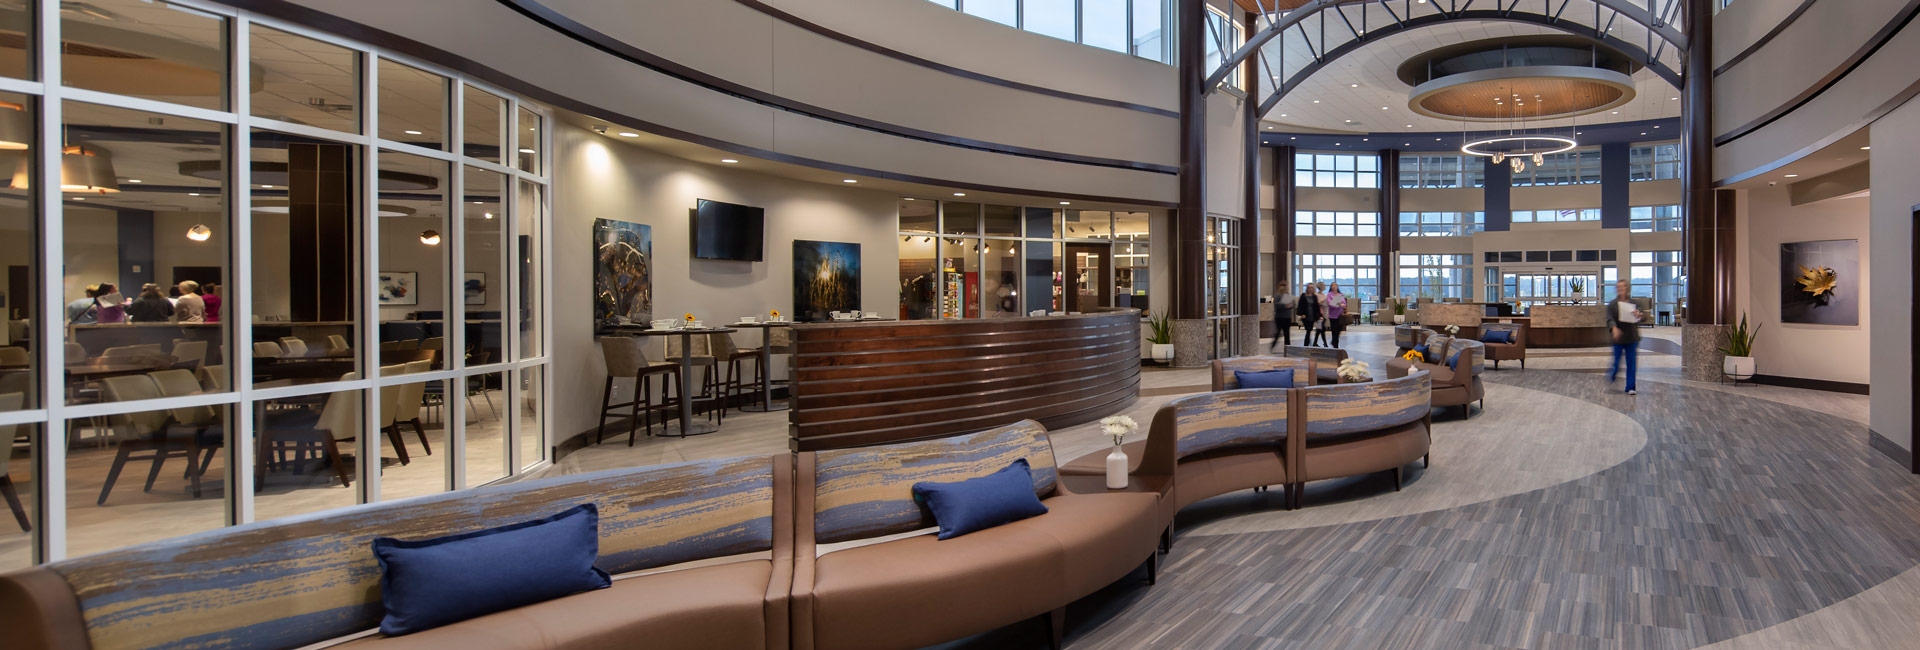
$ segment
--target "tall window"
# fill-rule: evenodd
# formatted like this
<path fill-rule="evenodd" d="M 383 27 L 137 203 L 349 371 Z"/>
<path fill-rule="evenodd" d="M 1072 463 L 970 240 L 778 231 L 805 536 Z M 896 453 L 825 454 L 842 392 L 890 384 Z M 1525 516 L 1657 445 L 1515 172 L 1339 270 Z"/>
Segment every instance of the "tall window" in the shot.
<path fill-rule="evenodd" d="M 1244 41 L 1243 28 L 1240 22 L 1232 19 L 1227 13 L 1207 4 L 1207 25 L 1205 37 L 1211 45 L 1207 49 L 1204 69 L 1209 73 L 1219 67 Z M 1222 82 L 1222 85 L 1245 89 L 1241 76 L 1241 68 L 1236 66 Z"/>
<path fill-rule="evenodd" d="M 1517 210 L 1512 213 L 1512 223 L 1545 223 L 1591 221 L 1596 222 L 1601 220 L 1601 214 L 1598 208 L 1592 209 L 1569 209 L 1529 211 L 1525 210 Z"/>
<path fill-rule="evenodd" d="M 1295 294 L 1300 293 L 1305 283 L 1323 281 L 1330 284 L 1338 283 L 1346 295 L 1361 298 L 1363 314 L 1370 314 L 1378 304 L 1380 293 L 1379 266 L 1381 256 L 1374 254 L 1296 254 L 1291 292 Z"/>
<path fill-rule="evenodd" d="M 1033 313 L 1089 311 L 1108 306 L 1146 308 L 1149 252 L 1148 213 L 1072 210 L 941 201 L 907 196 L 899 200 L 899 319 L 1013 318 Z"/>
<path fill-rule="evenodd" d="M 1526 170 L 1512 175 L 1512 185 L 1516 187 L 1581 184 L 1596 184 L 1601 182 L 1601 153 L 1597 147 L 1544 155 L 1541 165 L 1530 165 Z"/>
<path fill-rule="evenodd" d="M 1401 237 L 1414 237 L 1465 236 L 1484 231 L 1484 212 L 1404 212 L 1400 214 L 1398 231 Z"/>
<path fill-rule="evenodd" d="M 1684 272 L 1682 251 L 1633 251 L 1630 255 L 1630 277 L 1631 295 L 1635 297 L 1651 298 L 1653 303 L 1653 313 L 1649 315 L 1656 324 L 1666 325 L 1675 322 L 1684 291 L 1682 276 Z"/>
<path fill-rule="evenodd" d="M 1401 169 L 1400 186 L 1407 189 L 1426 188 L 1458 188 L 1485 187 L 1485 166 L 1479 157 L 1456 155 L 1405 155 L 1400 159 Z"/>
<path fill-rule="evenodd" d="M 1171 22 L 1169 0 L 930 0 L 935 4 L 1023 30 L 1165 63 L 1172 63 L 1172 52 L 1163 27 Z M 1239 25 L 1235 24 L 1224 32 L 1235 37 L 1232 48 L 1237 48 L 1241 40 Z"/>
<path fill-rule="evenodd" d="M 1296 215 L 1296 236 L 1341 237 L 1377 237 L 1379 233 L 1379 213 L 1369 212 L 1299 211 Z"/>
<path fill-rule="evenodd" d="M 0 527 L 0 571 L 226 526 L 471 487 L 536 471 L 547 462 L 546 314 L 549 112 L 449 70 L 213 3 L 184 6 L 158 0 L 89 0 L 86 10 L 58 14 L 60 39 L 48 39 L 34 20 L 0 26 L 24 56 L 0 65 L 0 76 L 12 77 L 0 99 L 19 173 L 0 196 L 0 255 L 8 276 L 6 346 L 17 354 L 0 378 L 9 444 L 4 475 L 20 490 L 30 527 Z M 33 132 L 40 121 L 60 140 L 41 141 Z M 140 56 L 103 56 L 137 42 Z M 404 439 L 379 428 L 408 422 Z M 64 77 L 44 67 L 63 60 Z M 49 370 L 34 361 L 64 358 Z"/>
<path fill-rule="evenodd" d="M 1379 159 L 1377 155 L 1365 154 L 1298 153 L 1295 162 L 1296 187 L 1379 188 Z"/>
<path fill-rule="evenodd" d="M 1667 206 L 1642 206 L 1630 208 L 1630 227 L 1632 232 L 1659 232 L 1680 231 L 1683 227 L 1680 205 L 1669 205 Z"/>
<path fill-rule="evenodd" d="M 1214 356 L 1222 358 L 1238 355 L 1237 317 L 1241 312 L 1239 291 L 1233 280 L 1241 260 L 1239 228 L 1240 220 L 1230 217 L 1209 215 L 1207 219 L 1206 255 L 1207 283 L 1206 290 L 1207 316 L 1213 320 L 1214 344 Z"/>
<path fill-rule="evenodd" d="M 1467 298 L 1469 289 L 1471 266 L 1470 256 L 1453 254 L 1426 255 L 1412 255 L 1404 254 L 1399 256 L 1399 291 L 1401 295 L 1426 299 L 1454 298 L 1463 300 Z"/>
<path fill-rule="evenodd" d="M 1641 181 L 1678 179 L 1680 171 L 1680 151 L 1678 143 L 1637 144 L 1629 150 L 1630 170 L 1630 181 Z"/>

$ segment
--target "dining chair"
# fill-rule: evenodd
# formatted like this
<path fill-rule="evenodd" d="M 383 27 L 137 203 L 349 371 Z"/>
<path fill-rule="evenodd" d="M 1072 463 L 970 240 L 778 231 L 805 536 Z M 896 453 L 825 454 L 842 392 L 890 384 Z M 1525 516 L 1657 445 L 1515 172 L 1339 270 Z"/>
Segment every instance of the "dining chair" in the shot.
<path fill-rule="evenodd" d="M 149 374 L 163 397 L 179 397 L 203 393 L 203 387 L 191 371 L 180 369 L 168 369 Z M 216 428 L 221 424 L 218 410 L 213 405 L 170 409 L 176 425 L 201 429 Z M 195 480 L 204 474 L 215 454 L 217 446 L 204 450 L 204 457 L 200 459 L 196 468 L 195 457 L 189 456 L 187 473 L 182 477 Z M 195 497 L 199 496 L 197 487 Z"/>
<path fill-rule="evenodd" d="M 196 377 L 202 385 L 203 390 L 210 392 L 225 392 L 227 388 L 227 379 L 226 368 L 224 364 L 201 367 L 196 373 Z"/>
<path fill-rule="evenodd" d="M 442 350 L 444 347 L 444 337 L 435 336 L 429 337 L 421 341 L 418 345 L 418 349 L 437 350 Z"/>
<path fill-rule="evenodd" d="M 330 356 L 349 356 L 352 352 L 352 348 L 347 341 L 342 335 L 334 334 L 328 336 L 328 347 L 327 354 Z"/>
<path fill-rule="evenodd" d="M 279 344 L 272 342 L 260 341 L 253 344 L 255 358 L 268 358 L 275 359 L 287 357 L 285 350 Z"/>
<path fill-rule="evenodd" d="M 389 385 L 378 388 L 378 416 L 377 425 L 381 431 L 385 432 L 402 465 L 410 464 L 410 455 L 397 427 L 393 426 L 399 411 L 401 385 Z M 408 374 L 406 364 L 382 366 L 381 376 L 394 376 Z"/>
<path fill-rule="evenodd" d="M 162 351 L 160 344 L 141 344 L 108 348 L 102 354 L 100 358 L 103 362 L 118 364 L 148 364 L 156 366 L 173 364 L 173 358 Z"/>
<path fill-rule="evenodd" d="M 791 329 L 783 326 L 769 329 L 768 346 L 770 355 L 792 355 L 794 351 L 792 341 Z M 771 367 L 756 367 L 756 376 L 754 380 L 756 385 L 761 381 L 764 374 L 771 373 Z M 786 379 L 773 379 L 771 384 L 784 385 L 788 383 Z M 771 366 L 771 362 L 765 365 Z"/>
<path fill-rule="evenodd" d="M 171 353 L 175 361 L 175 366 L 195 370 L 204 366 L 208 345 L 206 341 L 175 339 Z"/>
<path fill-rule="evenodd" d="M 757 350 L 741 350 L 734 343 L 730 333 L 714 333 L 708 335 L 710 342 L 709 347 L 712 351 L 715 359 L 727 365 L 725 376 L 718 385 L 719 399 L 719 414 L 721 422 L 736 395 L 745 391 L 745 386 L 742 362 L 753 362 L 757 368 L 759 358 Z"/>
<path fill-rule="evenodd" d="M 143 490 L 150 492 L 167 458 L 184 455 L 192 466 L 204 445 L 217 450 L 221 443 L 219 431 L 208 437 L 208 429 L 216 425 L 202 422 L 187 436 L 175 436 L 172 431 L 177 422 L 174 410 L 162 409 L 109 416 L 110 426 L 118 448 L 96 505 L 104 505 L 124 465 L 131 460 L 151 460 L 151 467 Z M 148 375 L 128 375 L 102 379 L 107 399 L 117 402 L 156 399 L 163 396 L 154 378 Z M 194 497 L 201 495 L 200 475 L 189 470 L 188 476 Z M 133 456 L 136 451 L 152 452 L 145 456 Z"/>
<path fill-rule="evenodd" d="M 607 370 L 599 425 L 596 429 L 596 445 L 604 441 L 607 419 L 612 411 L 623 408 L 629 409 L 629 447 L 633 446 L 638 429 L 642 422 L 651 437 L 655 407 L 649 380 L 656 375 L 663 375 L 662 403 L 660 409 L 672 404 L 674 389 L 677 383 L 671 376 L 679 370 L 678 364 L 664 361 L 652 361 L 647 358 L 643 342 L 640 338 L 614 336 L 601 339 L 603 357 Z M 629 402 L 615 404 L 611 402 L 615 379 L 635 379 L 633 396 Z M 666 426 L 666 414 L 661 412 L 662 425 Z"/>
<path fill-rule="evenodd" d="M 415 431 L 425 453 L 431 455 L 431 447 L 424 429 L 422 419 L 423 403 L 426 387 L 430 382 L 418 382 L 399 386 L 394 421 L 388 425 L 395 428 L 394 435 L 399 435 L 398 428 L 400 424 L 410 424 Z M 413 361 L 404 365 L 403 374 L 417 374 L 430 371 L 432 361 Z"/>
<path fill-rule="evenodd" d="M 697 409 L 701 401 L 706 401 L 710 404 L 718 385 L 717 361 L 711 350 L 711 342 L 707 336 L 691 336 L 690 366 L 702 372 L 700 388 L 694 396 L 680 396 L 695 401 L 690 406 Z M 682 354 L 681 336 L 666 336 L 666 360 L 676 365 L 681 363 Z M 708 412 L 711 419 L 710 405 Z M 688 382 L 693 383 L 690 376 Z"/>
<path fill-rule="evenodd" d="M 281 337 L 278 342 L 284 350 L 287 357 L 296 358 L 309 356 L 310 349 L 304 340 L 296 337 Z"/>
<path fill-rule="evenodd" d="M 0 365 L 25 365 L 29 363 L 30 359 L 30 353 L 26 348 L 9 346 L 10 347 L 0 347 Z"/>
<path fill-rule="evenodd" d="M 350 487 L 351 482 L 344 458 L 339 449 L 339 442 L 356 440 L 360 425 L 358 389 L 329 393 L 318 415 L 297 411 L 264 412 L 256 433 L 255 490 L 259 491 L 264 484 L 265 469 L 283 462 L 274 455 L 285 445 L 316 446 L 343 486 Z M 358 373 L 346 373 L 340 380 L 357 379 Z"/>
<path fill-rule="evenodd" d="M 85 363 L 90 357 L 88 352 L 81 344 L 70 342 L 64 344 L 65 363 L 70 365 L 74 364 Z"/>
<path fill-rule="evenodd" d="M 4 497 L 23 532 L 31 532 L 30 518 L 26 512 L 10 476 L 9 470 L 12 441 L 19 425 L 0 426 L 0 439 L 7 442 L 8 454 L 0 458 L 0 497 Z M 0 393 L 0 411 L 13 411 L 20 410 L 24 403 L 25 393 Z"/>

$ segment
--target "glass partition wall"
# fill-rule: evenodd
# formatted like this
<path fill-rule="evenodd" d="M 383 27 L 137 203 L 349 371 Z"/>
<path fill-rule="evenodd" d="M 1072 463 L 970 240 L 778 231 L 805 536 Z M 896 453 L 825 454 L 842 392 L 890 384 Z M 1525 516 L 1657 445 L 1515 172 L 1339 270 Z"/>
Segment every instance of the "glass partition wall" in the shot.
<path fill-rule="evenodd" d="M 545 110 L 448 71 L 222 5 L 150 0 L 92 0 L 82 12 L 48 0 L 0 5 L 0 30 L 25 64 L 0 68 L 0 155 L 13 173 L 0 189 L 0 300 L 7 317 L 0 349 L 0 426 L 10 444 L 0 476 L 11 516 L 0 528 L 0 570 L 237 524 L 447 491 L 507 478 L 547 461 L 544 320 L 547 191 Z"/>
<path fill-rule="evenodd" d="M 899 200 L 899 304 L 897 317 L 904 320 L 925 319 L 1002 318 L 1056 312 L 1086 312 L 1109 306 L 1145 308 L 1148 288 L 1149 215 L 1144 212 L 1102 211 L 993 205 L 908 197 Z"/>

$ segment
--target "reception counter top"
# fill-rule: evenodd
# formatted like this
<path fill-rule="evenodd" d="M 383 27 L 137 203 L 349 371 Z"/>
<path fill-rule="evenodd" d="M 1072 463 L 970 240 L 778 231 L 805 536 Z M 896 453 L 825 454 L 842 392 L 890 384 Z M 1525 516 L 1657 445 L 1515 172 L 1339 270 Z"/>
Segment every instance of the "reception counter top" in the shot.
<path fill-rule="evenodd" d="M 988 319 L 794 324 L 792 331 L 792 407 L 789 411 L 791 446 L 796 452 L 853 447 L 955 435 L 1034 418 L 1051 429 L 1092 421 L 1126 408 L 1138 398 L 1140 365 L 1140 316 L 1136 309 L 1077 315 Z"/>

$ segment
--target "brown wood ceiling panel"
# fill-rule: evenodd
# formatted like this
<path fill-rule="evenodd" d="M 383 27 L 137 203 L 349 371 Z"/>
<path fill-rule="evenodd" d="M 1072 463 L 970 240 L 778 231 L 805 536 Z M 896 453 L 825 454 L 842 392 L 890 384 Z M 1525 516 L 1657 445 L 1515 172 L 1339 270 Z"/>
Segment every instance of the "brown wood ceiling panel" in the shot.
<path fill-rule="evenodd" d="M 1420 107 L 1437 114 L 1474 119 L 1508 119 L 1516 116 L 1531 119 L 1584 113 L 1616 102 L 1626 95 L 1627 90 L 1615 85 L 1589 80 L 1554 78 L 1528 78 L 1469 82 L 1440 90 L 1419 99 Z M 1521 97 L 1517 104 L 1514 95 Z"/>

